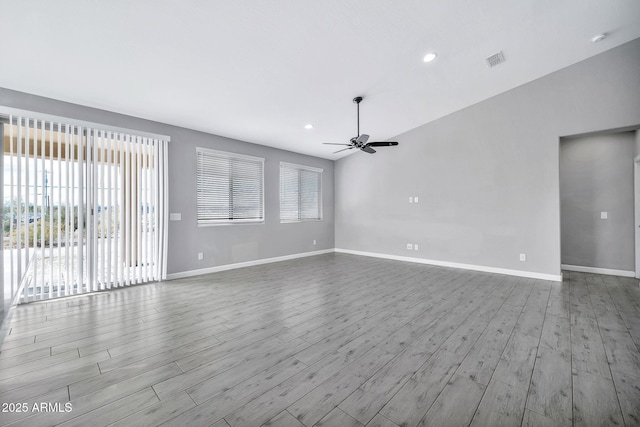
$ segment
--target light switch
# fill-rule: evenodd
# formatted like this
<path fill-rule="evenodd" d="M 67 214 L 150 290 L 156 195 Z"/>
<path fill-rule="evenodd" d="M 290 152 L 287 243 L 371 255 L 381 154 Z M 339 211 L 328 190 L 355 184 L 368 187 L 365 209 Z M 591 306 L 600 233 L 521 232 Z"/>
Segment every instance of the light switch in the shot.
<path fill-rule="evenodd" d="M 603 219 L 608 219 L 608 212 L 604 211 L 603 210 L 600 214 L 600 218 Z"/>
<path fill-rule="evenodd" d="M 181 219 L 181 213 L 170 213 L 170 220 L 173 221 L 180 221 Z"/>
<path fill-rule="evenodd" d="M 413 197 L 409 197 L 409 203 L 413 203 Z"/>
<path fill-rule="evenodd" d="M 414 203 L 418 203 L 419 201 L 419 200 L 418 196 L 415 196 L 414 199 Z"/>

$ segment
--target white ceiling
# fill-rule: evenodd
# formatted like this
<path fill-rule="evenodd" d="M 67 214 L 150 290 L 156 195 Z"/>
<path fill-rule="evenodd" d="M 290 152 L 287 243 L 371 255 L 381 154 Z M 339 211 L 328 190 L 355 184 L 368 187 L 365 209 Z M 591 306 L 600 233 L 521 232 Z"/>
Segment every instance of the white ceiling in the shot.
<path fill-rule="evenodd" d="M 322 142 L 345 142 L 356 133 L 354 96 L 361 95 L 361 132 L 371 135 L 371 141 L 386 139 L 634 39 L 640 37 L 640 0 L 324 0 L 320 1 L 288 0 L 109 0 L 0 0 L 2 54 L 0 68 L 0 87 L 12 89 L 334 160 L 353 151 L 332 155 L 336 148 Z M 507 62 L 489 70 L 483 58 L 502 50 Z M 436 60 L 426 65 L 421 59 L 429 50 L 439 53 Z M 598 43 L 591 43 L 592 36 L 606 31 L 609 37 Z M 315 126 L 311 131 L 303 128 L 308 122 Z"/>

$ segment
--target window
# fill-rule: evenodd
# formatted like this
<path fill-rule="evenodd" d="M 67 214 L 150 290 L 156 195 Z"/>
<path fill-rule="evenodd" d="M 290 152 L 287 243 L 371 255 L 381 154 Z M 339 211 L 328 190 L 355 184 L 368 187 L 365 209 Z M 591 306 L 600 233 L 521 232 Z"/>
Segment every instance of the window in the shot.
<path fill-rule="evenodd" d="M 225 224 L 255 222 L 260 222 L 264 221 L 263 186 L 264 159 L 260 158 L 202 148 L 197 148 L 197 220 L 199 225 Z"/>
<path fill-rule="evenodd" d="M 280 167 L 280 222 L 296 222 L 312 220 L 322 220 L 321 186 L 322 174 L 322 169 L 315 168 L 281 162 Z"/>

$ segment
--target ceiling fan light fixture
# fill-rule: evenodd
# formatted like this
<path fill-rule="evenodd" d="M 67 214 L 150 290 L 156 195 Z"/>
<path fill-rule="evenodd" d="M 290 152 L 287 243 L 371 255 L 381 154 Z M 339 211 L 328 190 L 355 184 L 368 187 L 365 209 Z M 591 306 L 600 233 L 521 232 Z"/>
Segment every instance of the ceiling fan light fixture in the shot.
<path fill-rule="evenodd" d="M 437 55 L 438 54 L 434 52 L 430 52 L 426 54 L 423 59 L 423 62 L 427 63 L 431 62 L 436 59 Z"/>

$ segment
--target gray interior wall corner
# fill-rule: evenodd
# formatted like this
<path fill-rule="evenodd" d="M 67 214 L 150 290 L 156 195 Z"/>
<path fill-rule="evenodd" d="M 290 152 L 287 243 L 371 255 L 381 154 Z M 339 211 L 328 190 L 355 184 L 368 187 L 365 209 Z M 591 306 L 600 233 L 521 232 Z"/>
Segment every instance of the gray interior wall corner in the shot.
<path fill-rule="evenodd" d="M 333 161 L 236 140 L 179 127 L 6 89 L 0 87 L 0 105 L 69 118 L 170 136 L 169 151 L 169 211 L 182 214 L 182 221 L 170 221 L 168 237 L 168 274 L 176 274 L 232 264 L 297 254 L 334 248 L 334 165 Z M 195 150 L 198 146 L 265 158 L 265 224 L 198 227 L 196 217 L 196 157 Z M 287 224 L 279 224 L 279 161 L 306 165 L 323 169 L 323 221 Z M 203 252 L 204 260 L 198 261 L 198 252 Z"/>
<path fill-rule="evenodd" d="M 559 168 L 559 138 L 564 136 L 640 125 L 640 38 L 551 74 L 392 138 L 400 142 L 399 146 L 374 156 L 350 156 L 336 161 L 336 247 L 345 249 L 545 274 L 561 275 Z M 420 251 L 407 251 L 406 243 L 419 243 Z M 420 204 L 408 204 L 408 196 L 420 196 Z M 526 262 L 519 261 L 519 254 L 526 254 Z"/>

